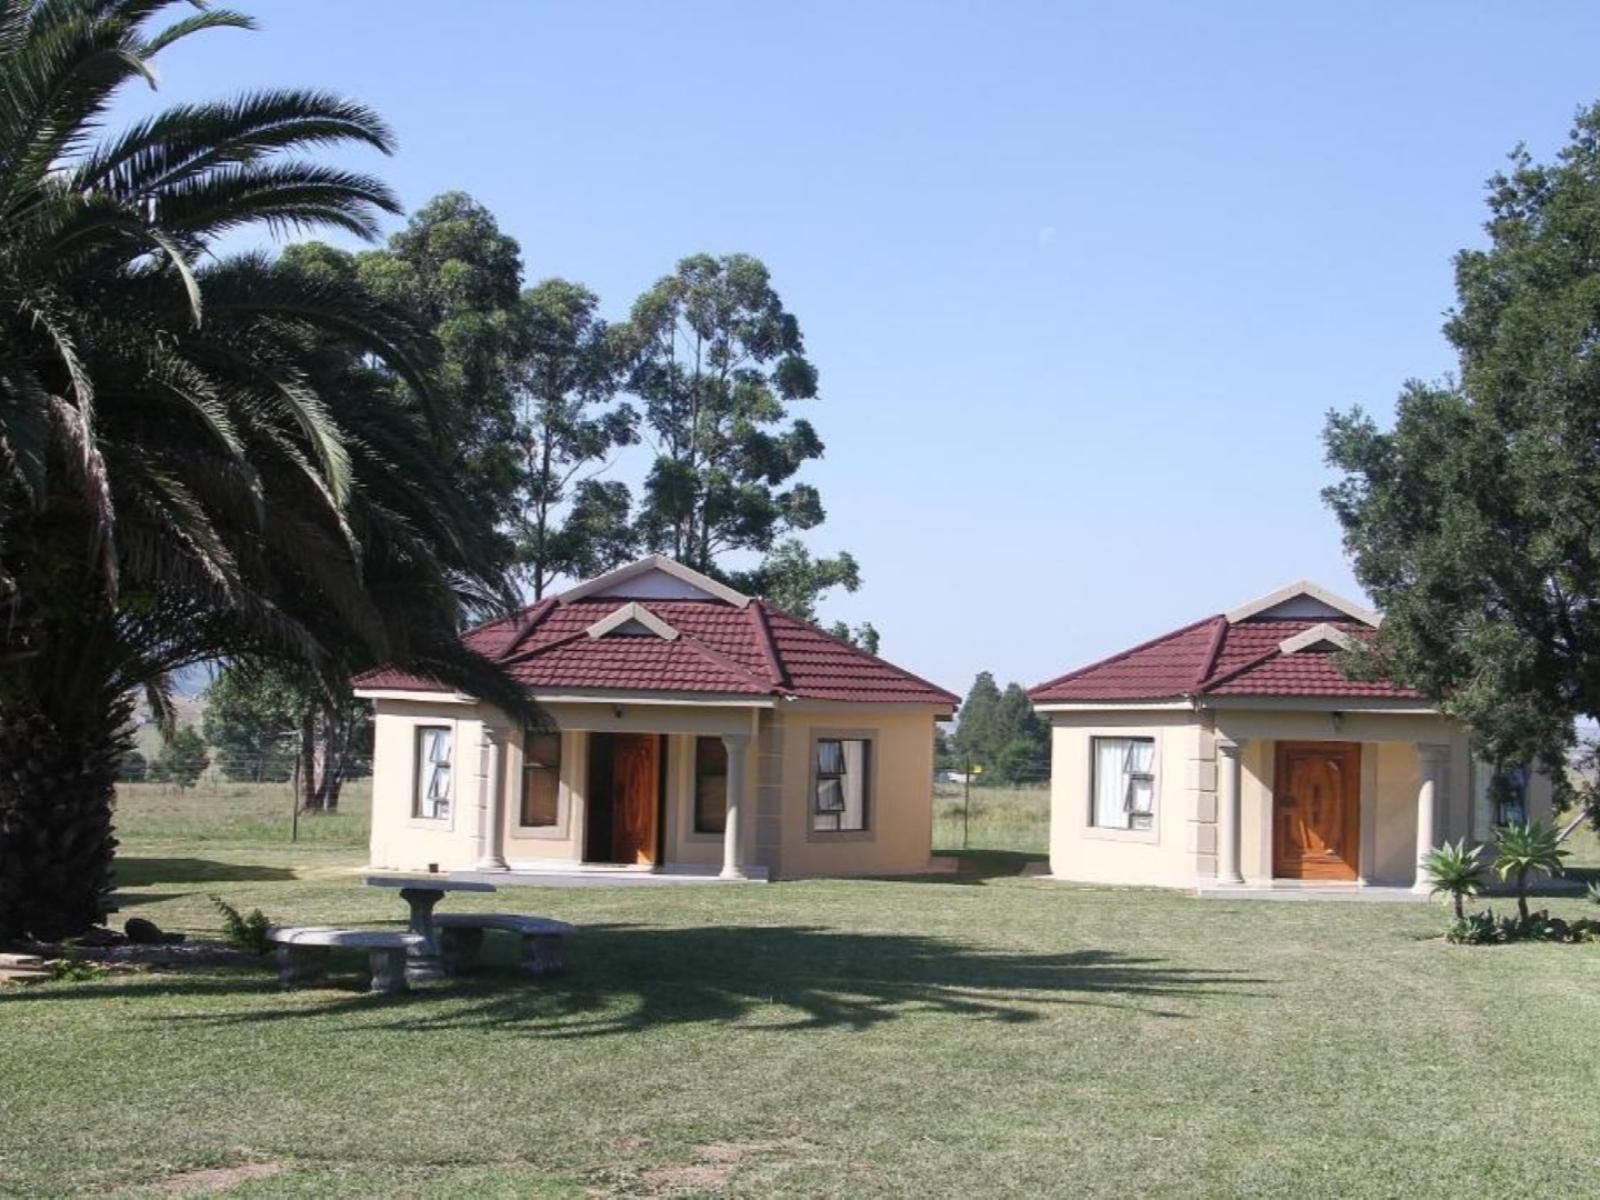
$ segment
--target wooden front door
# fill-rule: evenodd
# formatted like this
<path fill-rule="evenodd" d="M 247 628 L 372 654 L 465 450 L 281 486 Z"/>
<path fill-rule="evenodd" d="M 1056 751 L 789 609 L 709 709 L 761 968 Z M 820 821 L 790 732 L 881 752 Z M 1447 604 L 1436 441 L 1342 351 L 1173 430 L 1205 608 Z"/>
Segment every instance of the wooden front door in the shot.
<path fill-rule="evenodd" d="M 655 863 L 657 851 L 660 764 L 658 736 L 646 734 L 616 734 L 612 742 L 612 788 L 613 802 L 612 851 L 613 861 L 621 863 Z"/>
<path fill-rule="evenodd" d="M 1360 788 L 1360 746 L 1356 743 L 1316 742 L 1281 742 L 1277 744 L 1273 815 L 1273 872 L 1276 877 L 1309 879 L 1350 880 L 1357 878 L 1359 847 Z"/>

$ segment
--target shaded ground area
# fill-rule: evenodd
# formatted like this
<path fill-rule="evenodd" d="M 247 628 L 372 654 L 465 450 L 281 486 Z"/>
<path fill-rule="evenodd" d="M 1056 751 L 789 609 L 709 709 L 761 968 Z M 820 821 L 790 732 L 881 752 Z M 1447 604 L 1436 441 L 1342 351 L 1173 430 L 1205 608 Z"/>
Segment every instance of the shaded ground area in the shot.
<path fill-rule="evenodd" d="M 0 992 L 0 1192 L 30 1195 L 422 1196 L 1372 1195 L 1587 1194 L 1600 1161 L 1600 1071 L 1581 1034 L 1600 1013 L 1600 948 L 1538 945 L 1467 949 L 1441 943 L 1442 907 L 1204 902 L 1151 890 L 1075 888 L 1020 876 L 1034 857 L 969 855 L 957 880 L 781 883 L 759 887 L 600 891 L 524 888 L 446 899 L 446 909 L 522 909 L 579 924 L 568 976 L 535 984 L 514 972 L 512 946 L 492 941 L 484 971 L 430 992 L 386 999 L 361 993 L 357 957 L 325 988 L 283 994 L 266 966 L 134 975 Z M 128 835 L 124 901 L 168 927 L 213 936 L 219 924 L 206 892 L 287 922 L 401 922 L 397 897 L 359 884 L 359 849 L 183 844 Z M 1555 898 L 1556 911 L 1584 912 L 1581 899 Z"/>

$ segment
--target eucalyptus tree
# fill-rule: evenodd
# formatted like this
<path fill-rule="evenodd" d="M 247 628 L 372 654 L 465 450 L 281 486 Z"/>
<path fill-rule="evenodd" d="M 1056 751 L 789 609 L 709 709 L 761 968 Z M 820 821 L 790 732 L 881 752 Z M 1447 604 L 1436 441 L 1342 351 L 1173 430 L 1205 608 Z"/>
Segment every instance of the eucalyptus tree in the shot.
<path fill-rule="evenodd" d="M 631 495 L 623 482 L 599 478 L 614 451 L 637 441 L 637 414 L 630 405 L 615 403 L 623 365 L 617 337 L 597 313 L 598 298 L 581 284 L 550 278 L 524 292 L 520 301 L 513 376 L 518 402 L 516 441 L 523 455 L 521 497 L 515 522 L 520 572 L 536 599 L 541 598 L 553 576 L 600 573 L 631 556 L 635 544 L 628 525 Z"/>
<path fill-rule="evenodd" d="M 301 151 L 340 144 L 391 150 L 392 134 L 368 108 L 320 91 L 267 89 L 216 102 L 172 105 L 115 133 L 101 132 L 109 104 L 124 84 L 154 81 L 152 61 L 164 48 L 210 29 L 251 25 L 241 14 L 195 7 L 162 29 L 153 26 L 172 0 L 0 0 L 0 607 L 0 937 L 69 935 L 104 917 L 111 880 L 113 779 L 126 751 L 133 692 L 170 714 L 165 683 L 172 672 L 202 660 L 248 653 L 294 660 L 336 676 L 348 646 L 409 665 L 530 715 L 517 689 L 455 636 L 464 598 L 484 603 L 504 590 L 438 461 L 452 437 L 451 414 L 434 406 L 430 342 L 416 322 L 349 279 L 249 255 L 215 258 L 217 237 L 238 229 L 330 227 L 367 238 L 398 204 L 379 179 L 302 158 Z M 400 404 L 378 377 L 393 374 L 411 384 Z"/>
<path fill-rule="evenodd" d="M 720 555 L 739 550 L 767 551 L 783 532 L 813 528 L 825 518 L 816 488 L 793 480 L 805 463 L 822 455 L 824 447 L 808 420 L 790 418 L 790 405 L 817 396 L 817 371 L 806 356 L 798 321 L 783 305 L 762 262 L 742 253 L 718 257 L 702 254 L 687 258 L 635 302 L 626 331 L 632 359 L 627 388 L 639 398 L 655 458 L 647 476 L 638 524 L 645 543 L 699 570 L 713 570 Z"/>

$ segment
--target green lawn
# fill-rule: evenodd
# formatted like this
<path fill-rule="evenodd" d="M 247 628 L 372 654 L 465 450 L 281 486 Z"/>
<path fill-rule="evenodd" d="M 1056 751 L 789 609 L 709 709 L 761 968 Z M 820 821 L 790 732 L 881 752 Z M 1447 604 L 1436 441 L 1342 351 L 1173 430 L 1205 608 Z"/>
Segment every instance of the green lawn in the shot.
<path fill-rule="evenodd" d="M 354 973 L 323 990 L 281 994 L 264 968 L 152 974 L 0 990 L 0 1193 L 157 1193 L 212 1184 L 230 1196 L 901 1195 L 1587 1195 L 1600 1168 L 1600 1060 L 1590 1048 L 1600 1009 L 1600 946 L 1449 947 L 1438 938 L 1440 907 L 1204 901 L 1154 891 L 1078 888 L 1012 876 L 1022 856 L 976 855 L 961 882 L 799 882 L 725 889 L 521 890 L 447 901 L 451 908 L 513 907 L 568 919 L 584 927 L 567 978 L 532 984 L 501 967 L 435 991 L 382 1000 L 357 992 Z M 251 796 L 203 821 L 180 810 L 200 800 L 131 796 L 122 803 L 124 911 L 204 935 L 217 930 L 207 891 L 287 921 L 386 921 L 400 916 L 396 898 L 359 885 L 360 849 L 332 837 L 341 823 L 359 827 L 358 803 L 295 848 L 249 841 Z"/>

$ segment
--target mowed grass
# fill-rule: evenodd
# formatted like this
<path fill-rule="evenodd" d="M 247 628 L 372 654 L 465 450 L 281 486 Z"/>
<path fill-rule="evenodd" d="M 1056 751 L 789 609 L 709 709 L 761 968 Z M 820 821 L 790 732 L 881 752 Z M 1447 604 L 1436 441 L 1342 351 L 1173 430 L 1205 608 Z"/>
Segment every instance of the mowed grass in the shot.
<path fill-rule="evenodd" d="M 1165 892 L 1074 887 L 977 870 L 956 880 L 599 890 L 521 889 L 447 899 L 448 909 L 513 909 L 557 916 L 582 926 L 566 978 L 534 982 L 513 973 L 504 946 L 484 974 L 396 999 L 364 995 L 354 960 L 324 989 L 281 993 L 267 968 L 191 970 L 0 990 L 0 1193 L 137 1195 L 205 1185 L 231 1196 L 420 1196 L 713 1195 L 849 1196 L 1168 1195 L 1416 1196 L 1589 1194 L 1600 1162 L 1600 1066 L 1588 1047 L 1600 1007 L 1600 946 L 1453 947 L 1436 938 L 1445 916 L 1438 906 L 1201 901 Z M 123 911 L 203 935 L 218 931 L 207 891 L 291 922 L 397 922 L 400 901 L 359 883 L 360 849 L 168 837 L 180 816 L 130 796 L 123 805 Z M 1576 916 L 1584 902 L 1559 898 L 1552 907 Z"/>

